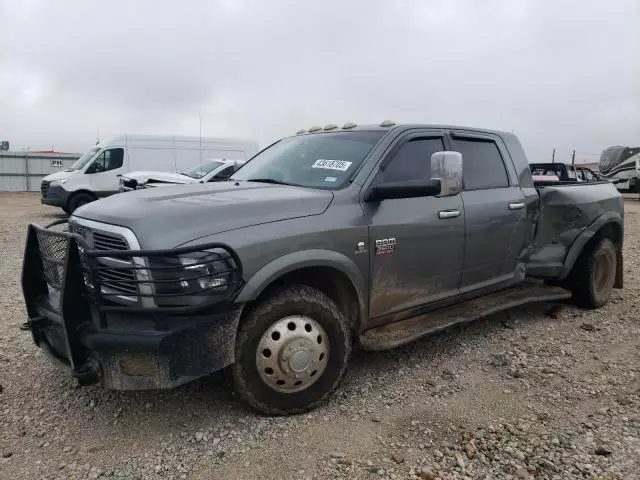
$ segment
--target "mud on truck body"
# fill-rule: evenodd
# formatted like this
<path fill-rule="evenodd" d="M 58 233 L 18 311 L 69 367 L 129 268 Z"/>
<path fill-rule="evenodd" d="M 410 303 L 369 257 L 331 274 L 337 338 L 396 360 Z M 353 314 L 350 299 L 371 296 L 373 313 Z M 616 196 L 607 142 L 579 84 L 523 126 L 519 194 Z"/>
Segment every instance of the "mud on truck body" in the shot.
<path fill-rule="evenodd" d="M 596 309 L 608 301 L 613 288 L 622 288 L 623 200 L 610 183 L 557 182 L 535 186 L 524 151 L 514 134 L 473 128 L 433 125 L 397 125 L 389 122 L 377 125 L 314 128 L 273 143 L 234 173 L 228 181 L 126 192 L 79 208 L 68 221 L 28 228 L 22 284 L 29 319 L 24 325 L 37 344 L 84 385 L 96 383 L 115 389 L 171 388 L 225 368 L 239 396 L 256 410 L 268 414 L 288 414 L 313 409 L 335 391 L 344 374 L 353 344 L 372 351 L 395 347 L 446 327 L 530 302 L 572 300 L 582 306 Z"/>

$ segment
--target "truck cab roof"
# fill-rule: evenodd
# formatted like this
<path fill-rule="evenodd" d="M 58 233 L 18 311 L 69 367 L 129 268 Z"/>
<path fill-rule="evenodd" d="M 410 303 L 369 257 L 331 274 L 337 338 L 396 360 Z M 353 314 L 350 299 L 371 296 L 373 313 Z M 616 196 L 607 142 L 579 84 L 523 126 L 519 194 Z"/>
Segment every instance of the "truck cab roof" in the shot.
<path fill-rule="evenodd" d="M 444 124 L 408 123 L 387 123 L 383 122 L 379 124 L 353 124 L 347 123 L 341 127 L 331 124 L 324 127 L 311 127 L 307 129 L 298 130 L 297 135 L 301 135 L 310 134 L 308 135 L 342 131 L 346 132 L 351 131 L 393 131 L 415 129 L 451 130 L 466 131 L 504 136 L 513 136 L 514 134 L 509 132 L 497 130 L 458 125 Z"/>

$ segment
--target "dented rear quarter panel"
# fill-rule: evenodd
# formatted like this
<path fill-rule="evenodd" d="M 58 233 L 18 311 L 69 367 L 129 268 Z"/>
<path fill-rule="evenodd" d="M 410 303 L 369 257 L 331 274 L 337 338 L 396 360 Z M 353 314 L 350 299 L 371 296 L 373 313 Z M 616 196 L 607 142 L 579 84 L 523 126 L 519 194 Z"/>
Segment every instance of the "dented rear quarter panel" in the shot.
<path fill-rule="evenodd" d="M 528 260 L 528 273 L 533 276 L 552 278 L 563 277 L 568 274 L 584 245 L 606 224 L 613 223 L 623 227 L 624 205 L 622 196 L 611 183 L 603 182 L 601 183 L 582 183 L 548 186 L 539 188 L 540 203 L 536 234 Z"/>

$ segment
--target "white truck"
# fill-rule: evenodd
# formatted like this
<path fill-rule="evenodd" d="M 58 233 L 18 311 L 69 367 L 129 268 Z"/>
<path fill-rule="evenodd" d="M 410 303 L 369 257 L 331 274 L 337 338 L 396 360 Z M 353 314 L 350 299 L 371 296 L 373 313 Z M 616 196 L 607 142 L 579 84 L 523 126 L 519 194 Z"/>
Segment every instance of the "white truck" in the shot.
<path fill-rule="evenodd" d="M 245 161 L 258 152 L 258 143 L 252 140 L 203 137 L 140 135 L 121 135 L 103 143 L 99 143 L 86 152 L 68 169 L 46 176 L 41 183 L 42 203 L 62 208 L 65 212 L 70 213 L 80 206 L 100 198 L 119 192 L 119 180 L 122 175 L 137 170 L 157 170 L 171 172 L 181 171 L 210 158 L 223 158 L 235 161 Z"/>

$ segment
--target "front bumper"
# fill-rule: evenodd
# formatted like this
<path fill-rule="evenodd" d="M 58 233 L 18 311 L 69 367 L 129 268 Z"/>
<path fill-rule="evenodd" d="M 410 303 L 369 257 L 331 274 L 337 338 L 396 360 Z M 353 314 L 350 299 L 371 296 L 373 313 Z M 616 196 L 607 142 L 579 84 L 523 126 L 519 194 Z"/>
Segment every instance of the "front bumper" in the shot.
<path fill-rule="evenodd" d="M 67 330 L 68 320 L 53 310 L 44 297 L 35 307 L 39 314 L 26 322 L 35 342 L 54 362 L 75 377 L 83 385 L 90 385 L 98 382 L 111 389 L 125 390 L 173 388 L 226 367 L 234 362 L 234 342 L 240 310 L 201 315 L 187 316 L 130 315 L 110 314 L 105 325 L 95 325 L 91 318 L 82 318 L 72 334 Z"/>
<path fill-rule="evenodd" d="M 31 331 L 34 342 L 56 362 L 85 385 L 101 382 L 107 388 L 126 390 L 172 388 L 221 369 L 234 362 L 235 334 L 241 309 L 231 301 L 232 291 L 224 298 L 197 308 L 128 307 L 117 305 L 100 295 L 98 290 L 87 285 L 87 276 L 91 269 L 83 267 L 96 252 L 88 249 L 81 236 L 65 232 L 51 232 L 44 228 L 30 225 L 23 268 L 23 291 L 29 317 L 23 328 Z M 53 237 L 56 241 L 57 254 L 62 246 L 64 256 L 55 264 L 49 254 Z M 152 252 L 136 251 L 135 255 L 141 257 Z"/>
<path fill-rule="evenodd" d="M 48 185 L 47 189 L 43 188 L 41 189 L 42 193 L 41 202 L 43 204 L 60 207 L 66 207 L 68 204 L 68 200 L 71 194 L 71 192 L 66 191 L 62 186 L 58 185 Z"/>

